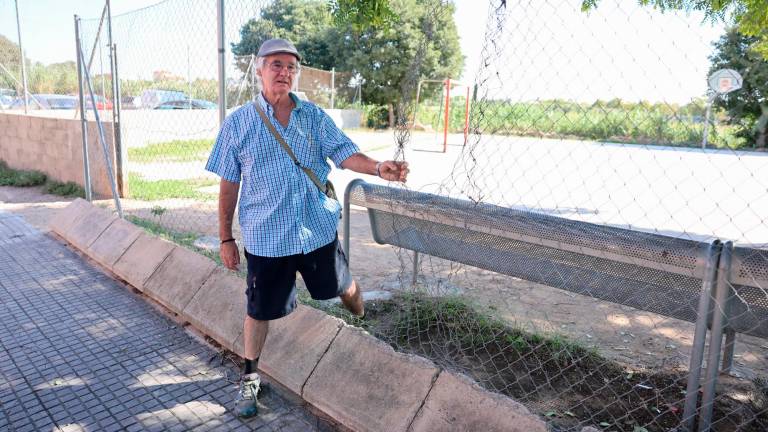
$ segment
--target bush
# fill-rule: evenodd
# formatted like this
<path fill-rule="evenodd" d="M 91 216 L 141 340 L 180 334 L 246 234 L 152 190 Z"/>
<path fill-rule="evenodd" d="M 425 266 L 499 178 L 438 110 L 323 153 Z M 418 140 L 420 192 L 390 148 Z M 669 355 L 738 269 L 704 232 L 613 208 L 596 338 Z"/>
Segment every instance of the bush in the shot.
<path fill-rule="evenodd" d="M 389 118 L 388 109 L 386 106 L 374 105 L 363 105 L 363 110 L 364 122 L 366 127 L 374 129 L 385 129 L 389 127 Z"/>
<path fill-rule="evenodd" d="M 85 198 L 85 191 L 83 187 L 76 183 L 72 182 L 68 182 L 64 183 L 55 181 L 47 181 L 43 189 L 45 193 L 57 195 L 72 197 L 76 197 Z"/>
<path fill-rule="evenodd" d="M 36 186 L 44 184 L 47 178 L 45 174 L 39 171 L 30 170 L 32 171 L 10 169 L 6 162 L 0 160 L 0 186 L 12 186 L 23 187 Z"/>

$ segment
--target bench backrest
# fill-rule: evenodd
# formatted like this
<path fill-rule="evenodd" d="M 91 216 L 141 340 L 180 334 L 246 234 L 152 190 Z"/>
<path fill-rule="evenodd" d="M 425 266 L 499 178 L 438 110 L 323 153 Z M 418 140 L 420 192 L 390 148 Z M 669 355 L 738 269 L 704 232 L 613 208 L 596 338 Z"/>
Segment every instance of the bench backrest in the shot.
<path fill-rule="evenodd" d="M 526 211 L 356 181 L 350 184 L 348 191 L 349 203 L 367 208 L 375 241 L 381 244 L 389 244 L 604 300 L 695 323 L 705 269 L 708 243 L 577 221 Z M 768 338 L 768 326 L 759 324 L 768 322 L 768 296 L 763 288 L 768 287 L 768 251 L 736 247 L 732 275 L 736 294 L 729 299 L 729 327 L 738 332 Z"/>

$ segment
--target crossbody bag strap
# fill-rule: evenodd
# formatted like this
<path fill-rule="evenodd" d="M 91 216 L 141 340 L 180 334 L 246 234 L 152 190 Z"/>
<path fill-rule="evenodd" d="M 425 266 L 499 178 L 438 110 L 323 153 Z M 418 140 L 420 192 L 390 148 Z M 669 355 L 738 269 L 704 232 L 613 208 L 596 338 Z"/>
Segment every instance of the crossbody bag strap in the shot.
<path fill-rule="evenodd" d="M 280 144 L 296 165 L 300 167 L 304 172 L 318 188 L 319 190 L 325 194 L 327 193 L 327 186 L 321 183 L 319 179 L 312 170 L 301 165 L 294 153 L 288 144 L 282 136 L 276 129 L 269 119 L 267 115 L 261 107 L 256 103 L 253 104 L 261 117 L 264 123 L 272 134 Z"/>

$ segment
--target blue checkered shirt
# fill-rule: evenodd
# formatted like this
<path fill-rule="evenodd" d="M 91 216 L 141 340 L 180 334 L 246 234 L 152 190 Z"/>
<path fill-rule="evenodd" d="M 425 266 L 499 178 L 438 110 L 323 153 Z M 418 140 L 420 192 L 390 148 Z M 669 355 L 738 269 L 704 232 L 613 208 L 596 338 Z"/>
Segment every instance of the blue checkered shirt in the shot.
<path fill-rule="evenodd" d="M 292 160 L 262 121 L 253 104 L 247 104 L 230 114 L 223 123 L 206 166 L 208 170 L 231 182 L 240 182 L 239 219 L 245 248 L 254 256 L 278 257 L 310 252 L 335 240 L 341 206 L 338 201 L 328 198 Z M 260 94 L 257 100 L 277 130 L 291 147 L 302 166 L 309 167 L 323 183 L 332 169 L 326 160 L 330 158 L 339 169 L 343 161 L 360 150 L 339 128 L 326 113 L 314 104 L 300 101 L 295 95 L 289 94 L 297 105 L 291 114 L 288 126 L 284 127 L 273 117 L 273 109 Z"/>

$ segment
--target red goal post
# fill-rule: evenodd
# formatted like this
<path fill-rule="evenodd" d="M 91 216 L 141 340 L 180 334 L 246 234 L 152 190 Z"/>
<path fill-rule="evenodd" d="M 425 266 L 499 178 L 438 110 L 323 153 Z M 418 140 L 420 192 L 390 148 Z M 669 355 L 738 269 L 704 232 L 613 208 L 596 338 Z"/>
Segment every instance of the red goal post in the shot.
<path fill-rule="evenodd" d="M 444 105 L 443 110 L 444 114 L 443 135 L 443 153 L 447 152 L 447 147 L 450 118 L 450 102 L 452 90 L 458 88 L 466 88 L 466 93 L 464 123 L 463 131 L 464 137 L 464 144 L 466 144 L 468 135 L 469 127 L 470 99 L 470 95 L 471 87 L 460 82 L 452 80 L 451 78 L 446 78 L 441 80 L 431 79 L 424 79 L 419 81 L 417 86 L 416 103 L 411 124 L 411 129 L 415 124 L 419 106 L 422 86 L 423 83 L 442 83 L 443 87 L 443 95 Z"/>

